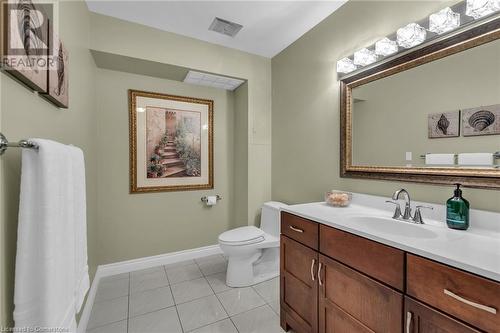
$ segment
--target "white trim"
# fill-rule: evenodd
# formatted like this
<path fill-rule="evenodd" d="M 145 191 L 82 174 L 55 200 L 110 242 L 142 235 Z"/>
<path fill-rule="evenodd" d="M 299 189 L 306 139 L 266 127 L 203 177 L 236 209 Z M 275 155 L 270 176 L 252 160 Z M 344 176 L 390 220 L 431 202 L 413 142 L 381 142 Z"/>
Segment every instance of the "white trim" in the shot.
<path fill-rule="evenodd" d="M 222 253 L 222 251 L 218 244 L 209 246 L 186 250 L 147 257 L 130 260 L 108 264 L 98 266 L 86 301 L 82 313 L 79 323 L 77 333 L 85 333 L 96 294 L 99 281 L 101 278 L 113 275 L 169 264 Z"/>
<path fill-rule="evenodd" d="M 95 298 L 96 295 L 98 282 L 100 278 L 98 269 L 93 280 L 85 302 L 83 308 L 82 313 L 80 319 L 78 323 L 77 332 L 80 333 L 86 333 L 87 326 L 90 318 L 90 315 Z"/>
<path fill-rule="evenodd" d="M 130 260 L 98 266 L 97 271 L 101 273 L 100 277 L 104 277 L 153 267 L 157 266 L 164 265 L 197 258 L 215 254 L 219 254 L 223 252 L 217 244 L 209 246 L 186 250 L 147 257 Z"/>

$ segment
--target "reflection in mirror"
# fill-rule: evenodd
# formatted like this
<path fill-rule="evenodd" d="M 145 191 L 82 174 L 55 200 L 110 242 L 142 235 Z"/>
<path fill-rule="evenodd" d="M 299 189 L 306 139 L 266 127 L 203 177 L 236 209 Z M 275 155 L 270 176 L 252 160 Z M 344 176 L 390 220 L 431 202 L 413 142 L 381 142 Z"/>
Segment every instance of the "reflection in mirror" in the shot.
<path fill-rule="evenodd" d="M 500 40 L 496 40 L 446 57 L 354 88 L 352 92 L 352 164 L 356 166 L 461 167 L 500 168 L 500 158 L 495 158 L 494 153 L 500 150 Z M 485 153 L 482 155 L 458 155 L 463 153 Z"/>

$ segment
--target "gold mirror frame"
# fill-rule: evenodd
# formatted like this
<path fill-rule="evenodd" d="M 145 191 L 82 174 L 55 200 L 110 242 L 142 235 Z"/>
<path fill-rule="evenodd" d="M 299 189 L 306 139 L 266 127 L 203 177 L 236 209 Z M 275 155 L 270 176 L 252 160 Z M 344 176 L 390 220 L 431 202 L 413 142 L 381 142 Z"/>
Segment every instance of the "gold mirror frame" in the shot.
<path fill-rule="evenodd" d="M 403 55 L 362 72 L 348 77 L 340 81 L 341 140 L 340 155 L 340 169 L 341 177 L 399 181 L 438 184 L 447 184 L 460 183 L 467 187 L 493 189 L 500 189 L 500 169 L 444 168 L 400 167 L 370 166 L 357 166 L 352 164 L 352 89 L 359 86 L 445 57 L 495 40 L 500 39 L 500 17 L 444 39 Z"/>

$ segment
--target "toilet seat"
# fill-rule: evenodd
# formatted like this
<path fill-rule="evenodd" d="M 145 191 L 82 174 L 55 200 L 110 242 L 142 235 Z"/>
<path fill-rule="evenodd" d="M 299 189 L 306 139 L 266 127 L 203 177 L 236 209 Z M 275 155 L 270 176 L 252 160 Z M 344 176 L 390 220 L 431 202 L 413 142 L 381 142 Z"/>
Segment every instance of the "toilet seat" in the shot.
<path fill-rule="evenodd" d="M 259 243 L 265 240 L 265 232 L 262 230 L 253 226 L 247 226 L 245 227 L 241 227 L 234 229 L 226 231 L 219 235 L 219 243 L 227 245 L 238 246 L 247 245 L 252 244 Z"/>

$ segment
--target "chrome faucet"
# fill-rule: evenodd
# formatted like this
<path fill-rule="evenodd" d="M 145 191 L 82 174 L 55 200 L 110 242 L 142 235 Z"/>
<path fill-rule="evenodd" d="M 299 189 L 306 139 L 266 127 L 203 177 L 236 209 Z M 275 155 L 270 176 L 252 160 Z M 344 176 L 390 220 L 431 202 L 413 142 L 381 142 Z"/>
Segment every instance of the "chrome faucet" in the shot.
<path fill-rule="evenodd" d="M 404 189 L 400 189 L 396 191 L 395 191 L 392 197 L 393 200 L 398 200 L 401 194 L 403 194 L 405 199 L 405 208 L 404 212 L 401 217 L 404 220 L 409 220 L 411 217 L 411 201 L 409 193 Z"/>
<path fill-rule="evenodd" d="M 433 210 L 433 207 L 420 205 L 416 206 L 415 215 L 412 218 L 411 211 L 411 202 L 409 193 L 404 189 L 400 189 L 395 191 L 392 197 L 393 201 L 389 200 L 385 202 L 396 205 L 395 211 L 393 215 L 393 219 L 403 220 L 406 221 L 410 221 L 410 219 L 413 223 L 420 224 L 424 224 L 421 213 L 421 208 L 429 209 Z M 401 208 L 398 202 L 399 198 L 402 193 L 405 199 L 405 208 L 404 213 L 401 213 Z"/>

